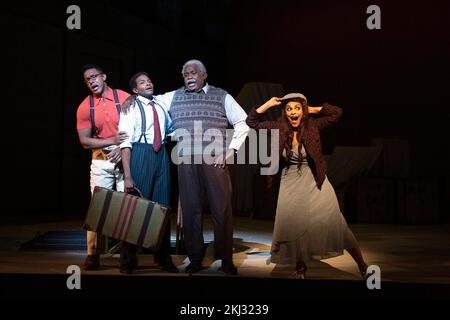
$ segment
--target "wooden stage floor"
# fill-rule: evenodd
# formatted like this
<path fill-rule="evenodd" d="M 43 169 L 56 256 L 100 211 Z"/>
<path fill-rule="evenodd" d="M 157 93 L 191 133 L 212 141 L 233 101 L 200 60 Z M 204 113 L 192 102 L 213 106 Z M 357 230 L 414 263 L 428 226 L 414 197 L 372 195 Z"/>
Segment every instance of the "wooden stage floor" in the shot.
<path fill-rule="evenodd" d="M 350 225 L 361 246 L 367 263 L 379 266 L 381 271 L 381 290 L 369 290 L 359 274 L 356 265 L 347 253 L 338 257 L 309 263 L 306 281 L 294 279 L 293 265 L 277 265 L 268 262 L 272 231 L 274 221 L 235 217 L 234 246 L 234 261 L 239 271 L 239 276 L 228 276 L 217 271 L 220 262 L 213 259 L 213 236 L 210 218 L 206 216 L 204 228 L 205 241 L 209 242 L 204 263 L 206 269 L 191 276 L 183 271 L 189 261 L 184 254 L 173 255 L 174 262 L 181 271 L 177 274 L 170 274 L 160 271 L 154 263 L 152 255 L 144 254 L 139 256 L 140 268 L 132 275 L 121 275 L 118 270 L 119 258 L 118 254 L 106 254 L 102 256 L 102 268 L 97 271 L 81 271 L 82 289 L 77 293 L 66 288 L 67 267 L 71 265 L 81 266 L 85 257 L 84 250 L 20 250 L 20 246 L 34 237 L 37 232 L 81 230 L 82 220 L 26 224 L 13 224 L 0 226 L 0 275 L 2 299 L 7 298 L 19 299 L 24 298 L 70 298 L 88 299 L 117 297 L 117 288 L 123 287 L 128 292 L 127 297 L 151 298 L 159 300 L 172 299 L 176 288 L 186 288 L 187 295 L 174 295 L 181 301 L 187 300 L 222 299 L 267 300 L 307 298 L 312 299 L 410 299 L 450 299 L 450 225 Z M 173 228 L 172 239 L 176 235 Z"/>

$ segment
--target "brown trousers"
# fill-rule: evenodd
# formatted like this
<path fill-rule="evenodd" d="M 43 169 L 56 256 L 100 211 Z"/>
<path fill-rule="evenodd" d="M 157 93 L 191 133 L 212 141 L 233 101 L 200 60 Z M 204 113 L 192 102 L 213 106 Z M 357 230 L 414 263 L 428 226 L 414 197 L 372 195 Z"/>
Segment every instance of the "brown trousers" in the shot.
<path fill-rule="evenodd" d="M 180 164 L 178 167 L 178 179 L 183 221 L 183 228 L 185 244 L 188 256 L 191 262 L 201 263 L 204 256 L 204 247 L 202 209 L 204 194 L 206 194 L 213 219 L 214 233 L 215 257 L 232 263 L 233 233 L 232 194 L 231 182 L 229 172 L 227 167 L 221 168 L 206 164 Z"/>

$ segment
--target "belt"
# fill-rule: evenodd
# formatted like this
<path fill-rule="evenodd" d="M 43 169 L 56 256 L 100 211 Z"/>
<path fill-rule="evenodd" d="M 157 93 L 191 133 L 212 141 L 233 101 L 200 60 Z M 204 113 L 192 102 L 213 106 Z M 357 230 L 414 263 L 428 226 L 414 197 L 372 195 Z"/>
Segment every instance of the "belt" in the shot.
<path fill-rule="evenodd" d="M 92 152 L 92 160 L 108 160 L 108 158 L 107 156 L 110 151 L 106 151 L 101 149 L 93 149 Z"/>

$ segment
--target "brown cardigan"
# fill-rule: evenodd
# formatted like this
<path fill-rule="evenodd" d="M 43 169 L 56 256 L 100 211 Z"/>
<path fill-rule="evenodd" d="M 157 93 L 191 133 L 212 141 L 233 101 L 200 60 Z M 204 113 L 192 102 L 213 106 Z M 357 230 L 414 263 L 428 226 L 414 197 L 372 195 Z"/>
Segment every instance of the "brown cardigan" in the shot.
<path fill-rule="evenodd" d="M 318 114 L 318 118 L 310 118 L 308 126 L 304 128 L 302 143 L 306 151 L 308 163 L 311 169 L 319 189 L 320 189 L 325 178 L 326 168 L 326 163 L 323 156 L 320 135 L 320 131 L 328 128 L 338 122 L 342 114 L 342 108 L 325 103 Z M 250 111 L 246 120 L 248 126 L 255 129 L 280 129 L 279 125 L 277 121 L 263 121 L 264 114 L 260 114 L 256 112 L 257 106 Z M 280 160 L 284 145 L 288 137 L 280 133 L 279 137 L 280 155 Z"/>

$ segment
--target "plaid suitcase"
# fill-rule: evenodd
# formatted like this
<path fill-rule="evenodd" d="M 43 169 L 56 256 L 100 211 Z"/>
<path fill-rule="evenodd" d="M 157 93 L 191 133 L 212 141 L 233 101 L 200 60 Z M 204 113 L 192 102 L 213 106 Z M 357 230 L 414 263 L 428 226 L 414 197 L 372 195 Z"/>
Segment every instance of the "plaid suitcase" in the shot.
<path fill-rule="evenodd" d="M 157 203 L 137 196 L 100 187 L 95 187 L 85 221 L 84 230 L 96 231 L 97 233 L 105 235 L 115 239 L 122 240 L 155 251 L 159 248 L 161 241 L 168 219 L 167 207 L 162 206 Z"/>

